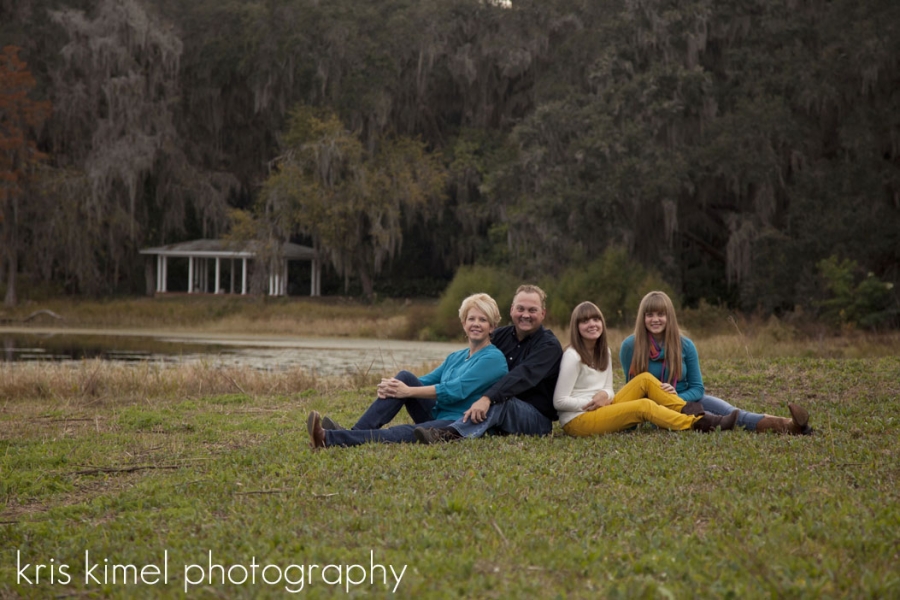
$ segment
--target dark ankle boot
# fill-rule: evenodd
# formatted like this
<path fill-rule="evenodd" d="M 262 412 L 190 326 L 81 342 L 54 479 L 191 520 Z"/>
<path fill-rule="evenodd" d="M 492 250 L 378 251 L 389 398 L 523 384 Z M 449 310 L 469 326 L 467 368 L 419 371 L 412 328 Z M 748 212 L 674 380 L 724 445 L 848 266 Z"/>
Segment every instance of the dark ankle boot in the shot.
<path fill-rule="evenodd" d="M 728 415 L 723 417 L 706 412 L 701 416 L 701 418 L 692 425 L 692 429 L 706 433 L 714 431 L 719 427 L 722 431 L 733 430 L 739 414 L 739 410 L 735 410 Z"/>
<path fill-rule="evenodd" d="M 343 430 L 347 429 L 340 425 L 328 416 L 323 416 L 321 422 L 321 424 L 324 430 Z"/>
<path fill-rule="evenodd" d="M 418 442 L 422 444 L 430 444 L 460 440 L 462 437 L 456 430 L 451 427 L 441 428 L 430 428 L 418 427 L 414 429 L 414 434 Z"/>
<path fill-rule="evenodd" d="M 692 402 L 686 402 L 685 406 L 682 408 L 681 413 L 686 415 L 695 416 L 703 415 L 704 411 L 700 401 L 696 401 Z"/>

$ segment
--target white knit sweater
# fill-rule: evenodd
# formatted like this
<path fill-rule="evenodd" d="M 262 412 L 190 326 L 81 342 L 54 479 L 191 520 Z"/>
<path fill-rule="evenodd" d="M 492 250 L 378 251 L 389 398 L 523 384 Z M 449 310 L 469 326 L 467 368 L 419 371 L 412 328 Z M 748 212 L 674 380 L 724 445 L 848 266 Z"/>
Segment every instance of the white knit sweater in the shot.
<path fill-rule="evenodd" d="M 610 398 L 614 398 L 613 385 L 613 376 L 611 362 L 611 354 L 606 368 L 602 372 L 592 368 L 583 363 L 578 353 L 572 348 L 568 348 L 564 353 L 561 360 L 559 375 L 555 389 L 553 400 L 554 407 L 558 412 L 561 426 L 583 413 L 582 407 L 587 404 L 598 391 L 605 390 Z"/>

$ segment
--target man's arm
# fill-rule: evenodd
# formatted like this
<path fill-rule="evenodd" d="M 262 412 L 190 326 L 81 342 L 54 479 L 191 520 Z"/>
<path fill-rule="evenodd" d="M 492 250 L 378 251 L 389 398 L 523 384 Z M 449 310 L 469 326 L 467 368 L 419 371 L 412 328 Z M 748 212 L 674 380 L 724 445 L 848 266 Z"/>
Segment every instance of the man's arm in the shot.
<path fill-rule="evenodd" d="M 554 335 L 548 330 L 543 330 L 541 338 L 535 341 L 535 346 L 529 349 L 529 353 L 502 378 L 496 383 L 477 401 L 466 412 L 463 416 L 463 422 L 479 423 L 483 421 L 491 405 L 501 403 L 536 386 L 544 379 L 551 375 L 557 369 L 562 353 L 561 345 Z"/>
<path fill-rule="evenodd" d="M 523 360 L 512 368 L 507 375 L 502 378 L 484 394 L 494 403 L 501 403 L 526 391 L 536 386 L 543 380 L 552 374 L 558 367 L 562 353 L 561 344 L 548 330 L 523 359 Z"/>

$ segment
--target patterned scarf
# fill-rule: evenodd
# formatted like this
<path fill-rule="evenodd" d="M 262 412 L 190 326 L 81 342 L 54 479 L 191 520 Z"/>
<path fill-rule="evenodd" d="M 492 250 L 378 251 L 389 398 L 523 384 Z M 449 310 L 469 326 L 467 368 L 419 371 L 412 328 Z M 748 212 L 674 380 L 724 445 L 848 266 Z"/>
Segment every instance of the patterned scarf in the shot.
<path fill-rule="evenodd" d="M 652 335 L 648 333 L 649 345 L 649 357 L 651 361 L 658 361 L 662 358 L 662 369 L 660 381 L 666 382 L 667 364 L 665 360 L 665 354 L 664 347 L 658 343 Z"/>
<path fill-rule="evenodd" d="M 660 381 L 664 383 L 666 382 L 666 375 L 668 370 L 668 366 L 665 360 L 665 352 L 664 347 L 659 344 L 652 335 L 648 331 L 649 346 L 650 344 L 649 355 L 650 361 L 657 361 L 661 358 L 663 359 L 663 363 Z M 629 381 L 636 376 L 633 360 L 629 369 L 628 378 Z M 674 388 L 677 384 L 677 380 L 672 384 Z"/>
<path fill-rule="evenodd" d="M 649 342 L 650 342 L 649 356 L 651 361 L 657 361 L 662 359 L 662 368 L 660 382 L 667 383 L 668 365 L 665 356 L 665 350 L 663 346 L 659 344 L 653 336 L 648 333 Z M 672 382 L 673 387 L 677 385 L 677 380 Z"/>

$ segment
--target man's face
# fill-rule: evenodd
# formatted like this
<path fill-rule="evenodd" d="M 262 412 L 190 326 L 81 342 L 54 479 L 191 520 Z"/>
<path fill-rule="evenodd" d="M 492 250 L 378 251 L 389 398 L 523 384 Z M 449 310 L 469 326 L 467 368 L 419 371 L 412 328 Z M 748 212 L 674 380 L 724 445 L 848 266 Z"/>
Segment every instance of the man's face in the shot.
<path fill-rule="evenodd" d="M 523 339 L 537 330 L 541 325 L 544 319 L 546 312 L 541 305 L 540 297 L 537 293 L 529 292 L 522 292 L 514 297 L 510 312 L 511 319 L 515 327 L 518 339 Z"/>

